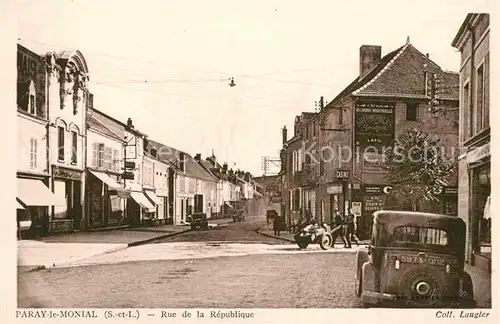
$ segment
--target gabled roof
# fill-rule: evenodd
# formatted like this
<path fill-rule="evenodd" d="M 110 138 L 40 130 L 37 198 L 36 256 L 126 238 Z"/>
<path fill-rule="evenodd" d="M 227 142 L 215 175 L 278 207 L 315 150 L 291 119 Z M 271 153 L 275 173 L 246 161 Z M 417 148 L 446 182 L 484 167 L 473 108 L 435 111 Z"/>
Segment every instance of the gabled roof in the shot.
<path fill-rule="evenodd" d="M 94 116 L 102 123 L 111 130 L 116 133 L 120 134 L 120 135 L 127 131 L 136 135 L 147 137 L 146 133 L 143 133 L 137 129 L 133 128 L 128 128 L 126 124 L 106 114 L 105 113 L 94 108 L 91 108 L 90 114 Z"/>
<path fill-rule="evenodd" d="M 326 106 L 337 105 L 345 98 L 351 95 L 356 96 L 391 97 L 426 99 L 425 90 L 425 71 L 429 71 L 429 77 L 435 72 L 443 84 L 445 90 L 442 98 L 448 100 L 458 100 L 458 82 L 459 74 L 452 72 L 444 71 L 435 63 L 427 57 L 412 45 L 408 43 L 401 47 L 385 55 L 375 67 L 363 78 L 357 77 Z"/>
<path fill-rule="evenodd" d="M 95 130 L 100 132 L 118 141 L 122 142 L 125 140 L 124 139 L 114 132 L 112 131 L 97 119 L 96 118 L 95 116 L 87 114 L 87 124 L 90 130 Z"/>

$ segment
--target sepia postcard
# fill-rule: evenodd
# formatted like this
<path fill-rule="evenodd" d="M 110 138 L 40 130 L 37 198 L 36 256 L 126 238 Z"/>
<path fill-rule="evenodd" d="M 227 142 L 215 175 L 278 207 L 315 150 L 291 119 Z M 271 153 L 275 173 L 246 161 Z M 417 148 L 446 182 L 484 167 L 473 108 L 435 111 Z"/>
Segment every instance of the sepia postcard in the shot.
<path fill-rule="evenodd" d="M 77 321 L 211 322 L 292 323 L 321 321 L 351 323 L 397 321 L 426 323 L 463 321 L 498 323 L 497 238 L 492 155 L 496 109 L 494 35 L 496 17 L 492 1 L 173 1 L 24 0 L 15 2 L 5 16 L 16 25 L 13 44 L 4 48 L 10 78 L 1 78 L 7 92 L 5 136 L 14 153 L 5 168 L 5 241 L 18 265 L 12 267 L 12 308 L 5 309 L 2 322 L 63 323 Z"/>

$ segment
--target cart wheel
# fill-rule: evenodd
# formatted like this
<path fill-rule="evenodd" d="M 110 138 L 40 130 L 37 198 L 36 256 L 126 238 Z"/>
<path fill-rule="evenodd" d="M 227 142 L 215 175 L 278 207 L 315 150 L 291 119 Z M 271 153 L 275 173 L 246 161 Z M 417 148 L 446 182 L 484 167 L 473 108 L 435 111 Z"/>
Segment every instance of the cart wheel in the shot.
<path fill-rule="evenodd" d="M 321 249 L 326 250 L 330 248 L 332 244 L 332 237 L 329 233 L 324 233 L 320 239 L 319 244 L 321 248 Z"/>

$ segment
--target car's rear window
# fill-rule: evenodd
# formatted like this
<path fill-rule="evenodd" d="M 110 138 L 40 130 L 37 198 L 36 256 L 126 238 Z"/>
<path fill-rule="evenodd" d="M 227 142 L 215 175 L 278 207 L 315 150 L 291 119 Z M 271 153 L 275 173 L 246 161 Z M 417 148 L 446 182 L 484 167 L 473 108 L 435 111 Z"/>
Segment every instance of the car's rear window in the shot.
<path fill-rule="evenodd" d="M 437 245 L 443 245 L 443 246 L 448 244 L 448 236 L 445 230 L 440 229 L 424 227 L 410 226 L 403 226 L 395 228 L 392 239 L 394 242 L 411 243 L 415 243 Z"/>

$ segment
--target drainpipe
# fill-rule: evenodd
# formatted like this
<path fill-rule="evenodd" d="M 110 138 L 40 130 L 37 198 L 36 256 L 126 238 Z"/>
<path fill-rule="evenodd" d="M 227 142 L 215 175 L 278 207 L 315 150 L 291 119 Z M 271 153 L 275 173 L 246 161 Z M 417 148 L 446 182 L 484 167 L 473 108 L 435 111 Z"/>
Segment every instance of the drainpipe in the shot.
<path fill-rule="evenodd" d="M 54 188 L 53 182 L 52 169 L 50 165 L 51 163 L 50 137 L 50 93 L 51 77 L 54 72 L 55 66 L 50 66 L 45 59 L 46 81 L 46 117 L 47 121 L 46 130 L 46 160 L 47 172 L 49 176 L 48 186 L 50 191 L 54 192 L 53 188 Z M 51 205 L 50 207 L 49 215 L 47 215 L 50 220 L 48 225 L 52 223 L 55 211 L 55 206 Z M 50 225 L 48 230 L 50 233 Z"/>
<path fill-rule="evenodd" d="M 88 216 L 86 212 L 87 210 L 87 202 L 88 200 L 86 196 L 87 188 L 87 181 L 88 177 L 87 168 L 87 143 L 88 145 L 87 136 L 87 117 L 89 106 L 89 94 L 88 90 L 84 90 L 83 96 L 82 96 L 85 101 L 83 104 L 84 108 L 83 117 L 83 130 L 82 151 L 82 163 L 83 171 L 82 175 L 84 178 L 81 184 L 81 192 L 80 196 L 82 209 L 81 210 L 80 224 L 78 224 L 78 228 L 81 228 L 82 223 L 85 230 L 87 229 L 87 222 Z"/>

